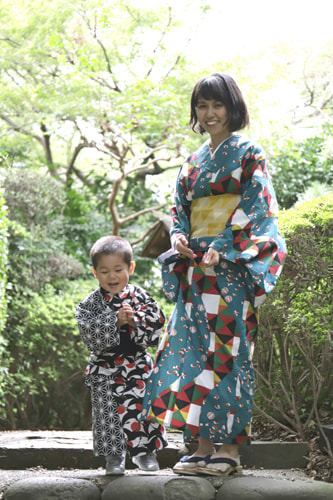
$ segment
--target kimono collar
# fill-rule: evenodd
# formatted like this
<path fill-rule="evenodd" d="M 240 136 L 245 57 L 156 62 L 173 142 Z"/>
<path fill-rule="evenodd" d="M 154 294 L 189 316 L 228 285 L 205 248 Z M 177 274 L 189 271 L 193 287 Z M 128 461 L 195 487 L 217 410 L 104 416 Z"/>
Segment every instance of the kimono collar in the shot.
<path fill-rule="evenodd" d="M 208 146 L 211 158 L 212 159 L 213 159 L 217 152 L 220 147 L 234 135 L 235 134 L 231 134 L 230 136 L 225 139 L 214 149 L 212 148 L 210 143 L 210 139 L 207 140 L 206 143 Z"/>

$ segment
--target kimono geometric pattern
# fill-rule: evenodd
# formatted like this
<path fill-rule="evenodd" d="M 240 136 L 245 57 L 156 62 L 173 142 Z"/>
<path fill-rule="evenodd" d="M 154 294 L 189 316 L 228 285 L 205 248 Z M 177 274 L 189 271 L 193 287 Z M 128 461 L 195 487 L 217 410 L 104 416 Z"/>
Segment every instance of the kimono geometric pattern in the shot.
<path fill-rule="evenodd" d="M 162 448 L 167 445 L 165 430 L 159 423 L 141 421 L 140 417 L 147 379 L 152 369 L 152 359 L 146 351 L 147 346 L 157 346 L 165 320 L 163 314 L 148 292 L 137 286 L 128 284 L 120 293 L 112 296 L 100 288 L 88 295 L 77 307 L 75 315 L 82 340 L 91 352 L 86 372 L 85 384 L 91 389 L 94 454 L 103 456 L 114 455 L 122 455 L 128 452 L 132 457 L 142 455 Z M 125 302 L 131 305 L 136 328 L 132 328 L 127 325 L 116 328 L 118 311 Z"/>
<path fill-rule="evenodd" d="M 160 256 L 159 261 L 162 265 L 162 280 L 164 292 L 176 304 L 160 344 L 144 400 L 143 413 L 145 419 L 183 430 L 185 442 L 195 442 L 199 436 L 208 438 L 217 443 L 250 444 L 251 438 L 250 432 L 253 406 L 254 382 L 252 360 L 253 345 L 258 329 L 258 308 L 273 290 L 280 275 L 286 254 L 285 242 L 278 232 L 277 221 L 278 209 L 274 191 L 267 171 L 264 153 L 260 147 L 241 134 L 234 134 L 220 145 L 212 157 L 207 142 L 183 164 L 178 177 L 172 215 L 173 223 L 171 241 L 181 234 L 185 234 L 196 255 L 194 259 L 185 258 L 171 249 Z M 206 268 L 202 264 L 202 256 L 210 246 L 221 254 L 218 266 Z M 210 207 L 208 213 L 204 209 L 205 205 Z"/>

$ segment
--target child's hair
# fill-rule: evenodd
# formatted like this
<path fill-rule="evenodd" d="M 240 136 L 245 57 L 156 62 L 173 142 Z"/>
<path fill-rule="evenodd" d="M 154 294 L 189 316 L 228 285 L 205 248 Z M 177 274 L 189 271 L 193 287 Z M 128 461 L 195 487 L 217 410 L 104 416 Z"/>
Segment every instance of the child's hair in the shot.
<path fill-rule="evenodd" d="M 246 104 L 240 89 L 234 79 L 230 75 L 219 73 L 213 73 L 212 75 L 204 77 L 198 81 L 193 90 L 191 98 L 191 116 L 189 124 L 194 132 L 202 134 L 206 133 L 204 129 L 198 122 L 196 107 L 200 98 L 219 101 L 223 103 L 227 109 L 228 114 L 228 118 L 227 122 L 229 131 L 232 132 L 245 128 L 249 123 L 249 116 Z"/>
<path fill-rule="evenodd" d="M 127 264 L 129 268 L 133 259 L 133 252 L 130 243 L 121 237 L 112 235 L 103 237 L 102 237 L 95 242 L 91 249 L 90 254 L 91 262 L 95 270 L 97 268 L 99 259 L 103 255 L 118 254 L 122 255 L 126 264 Z"/>

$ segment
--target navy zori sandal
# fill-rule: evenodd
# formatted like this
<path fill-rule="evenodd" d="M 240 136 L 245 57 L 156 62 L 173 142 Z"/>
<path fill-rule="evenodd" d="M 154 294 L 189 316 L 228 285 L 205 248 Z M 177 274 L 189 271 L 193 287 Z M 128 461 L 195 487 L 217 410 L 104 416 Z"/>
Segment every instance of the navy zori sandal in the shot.
<path fill-rule="evenodd" d="M 242 467 L 240 464 L 240 458 L 233 459 L 225 457 L 217 457 L 215 458 L 211 456 L 206 463 L 205 467 L 200 468 L 197 472 L 209 475 L 222 475 L 227 476 L 234 473 L 242 474 Z"/>
<path fill-rule="evenodd" d="M 209 461 L 210 455 L 205 456 L 207 457 L 195 456 L 186 456 L 182 457 L 178 463 L 173 467 L 173 472 L 180 474 L 185 474 L 194 475 L 200 470 L 206 467 L 207 462 Z"/>

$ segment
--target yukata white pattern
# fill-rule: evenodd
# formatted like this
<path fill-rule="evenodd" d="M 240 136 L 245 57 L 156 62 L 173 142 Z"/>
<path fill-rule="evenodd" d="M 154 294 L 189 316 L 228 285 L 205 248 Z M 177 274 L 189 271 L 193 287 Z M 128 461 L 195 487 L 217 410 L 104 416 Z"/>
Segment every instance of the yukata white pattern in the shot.
<path fill-rule="evenodd" d="M 75 316 L 78 323 L 80 335 L 84 343 L 91 352 L 86 372 L 85 384 L 91 389 L 94 454 L 103 456 L 124 454 L 127 450 L 131 457 L 142 455 L 162 448 L 167 445 L 165 431 L 161 424 L 141 422 L 140 417 L 147 379 L 151 373 L 152 361 L 150 356 L 146 351 L 147 347 L 157 345 L 164 323 L 164 315 L 148 292 L 137 286 L 128 284 L 120 293 L 112 296 L 101 288 L 94 291 L 77 306 Z M 117 328 L 118 311 L 126 301 L 132 307 L 136 328 L 132 328 L 127 325 Z"/>

